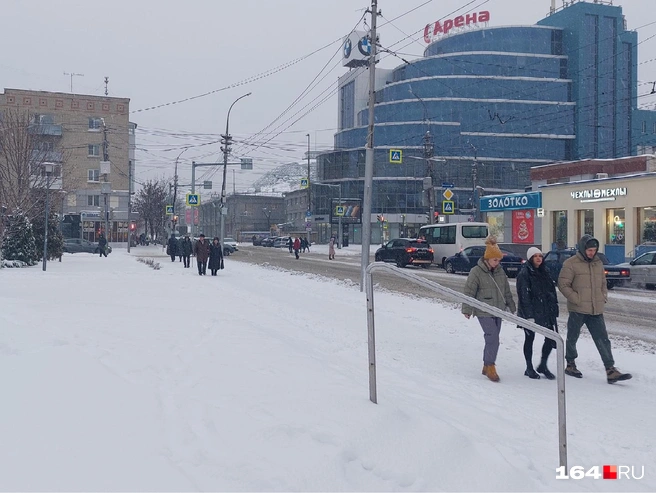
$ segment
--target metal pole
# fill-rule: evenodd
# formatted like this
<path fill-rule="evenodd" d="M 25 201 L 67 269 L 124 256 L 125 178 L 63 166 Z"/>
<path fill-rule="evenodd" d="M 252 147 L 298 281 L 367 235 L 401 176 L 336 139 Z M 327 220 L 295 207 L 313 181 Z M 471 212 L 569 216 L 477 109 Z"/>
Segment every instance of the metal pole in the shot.
<path fill-rule="evenodd" d="M 127 217 L 127 221 L 128 225 L 127 232 L 127 253 L 130 253 L 131 243 L 131 237 L 132 233 L 131 228 L 131 220 L 132 204 L 131 200 L 132 188 L 132 162 L 133 161 L 129 160 L 128 165 L 128 194 Z"/>
<path fill-rule="evenodd" d="M 220 209 L 220 243 L 223 249 L 225 234 L 225 217 L 226 185 L 226 180 L 228 160 L 228 156 L 230 149 L 230 145 L 231 137 L 229 133 L 229 118 L 232 107 L 241 99 L 251 95 L 252 93 L 250 92 L 243 95 L 236 99 L 231 105 L 227 113 L 225 135 L 223 135 L 223 146 L 222 148 L 224 160 L 223 165 L 223 170 Z"/>
<path fill-rule="evenodd" d="M 191 219 L 191 223 L 190 228 L 192 233 L 192 237 L 195 236 L 194 233 L 198 233 L 196 225 L 194 224 L 195 220 L 195 212 L 192 206 L 190 213 Z M 192 164 L 191 187 L 191 191 L 192 195 L 195 194 L 195 176 L 196 162 L 192 160 Z"/>
<path fill-rule="evenodd" d="M 308 204 L 307 211 L 311 213 L 312 208 L 311 205 L 311 181 L 310 176 L 311 172 L 310 161 L 310 133 L 306 134 L 307 138 L 307 164 L 308 196 L 307 201 L 308 199 Z M 307 225 L 308 223 L 306 222 L 306 234 L 307 238 L 306 238 L 308 245 L 310 245 L 311 239 L 311 233 L 310 229 Z M 306 214 L 306 218 L 310 218 L 311 216 Z"/>
<path fill-rule="evenodd" d="M 43 260 L 42 271 L 46 272 L 47 256 L 48 231 L 49 201 L 50 175 L 49 171 L 46 175 L 46 183 L 47 187 L 46 192 L 45 217 L 44 226 L 44 235 L 43 256 Z"/>
<path fill-rule="evenodd" d="M 343 239 L 342 220 L 342 215 L 341 215 L 339 216 L 338 217 L 338 243 L 337 248 L 340 249 L 342 248 Z M 341 185 L 342 184 L 338 185 L 339 189 L 339 205 L 342 206 L 342 200 Z"/>
<path fill-rule="evenodd" d="M 371 23 L 369 69 L 369 90 L 368 113 L 368 125 L 365 163 L 362 232 L 361 273 L 360 291 L 364 291 L 366 269 L 370 262 L 371 224 L 372 200 L 373 175 L 374 161 L 374 116 L 375 94 L 375 71 L 377 40 L 376 30 L 378 10 L 377 7 L 377 0 L 372 0 L 371 7 Z"/>

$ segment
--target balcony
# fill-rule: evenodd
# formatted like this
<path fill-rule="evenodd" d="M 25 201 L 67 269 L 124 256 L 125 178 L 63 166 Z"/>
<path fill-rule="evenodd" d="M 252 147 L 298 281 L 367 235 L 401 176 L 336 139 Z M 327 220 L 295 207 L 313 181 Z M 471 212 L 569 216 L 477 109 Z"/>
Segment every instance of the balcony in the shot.
<path fill-rule="evenodd" d="M 31 162 L 35 163 L 46 162 L 53 162 L 58 163 L 63 161 L 63 153 L 60 151 L 45 151 L 33 150 L 31 153 Z"/>
<path fill-rule="evenodd" d="M 62 125 L 58 124 L 47 124 L 44 123 L 40 124 L 31 124 L 28 128 L 29 133 L 34 134 L 48 136 L 62 136 Z"/>

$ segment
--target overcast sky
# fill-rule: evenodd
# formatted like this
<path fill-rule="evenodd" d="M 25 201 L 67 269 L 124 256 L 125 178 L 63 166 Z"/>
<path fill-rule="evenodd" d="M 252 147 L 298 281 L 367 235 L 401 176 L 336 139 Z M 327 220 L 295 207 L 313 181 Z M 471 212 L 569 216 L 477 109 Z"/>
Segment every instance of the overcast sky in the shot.
<path fill-rule="evenodd" d="M 309 132 L 313 150 L 331 147 L 337 120 L 336 78 L 347 71 L 341 67 L 341 38 L 354 28 L 371 2 L 367 0 L 113 0 L 104 2 L 85 0 L 2 0 L 0 78 L 2 87 L 70 92 L 71 78 L 63 72 L 85 74 L 73 77 L 73 92 L 97 95 L 104 94 L 104 77 L 109 76 L 109 96 L 130 98 L 131 120 L 138 124 L 137 181 L 173 175 L 174 160 L 185 146 L 212 143 L 225 129 L 226 113 L 233 100 L 250 91 L 254 94 L 236 104 L 230 116 L 230 132 L 238 142 L 250 138 L 251 146 L 234 145 L 234 159 L 245 156 L 254 158 L 254 172 L 237 170 L 237 191 L 244 190 L 256 177 L 280 164 L 302 159 Z M 492 26 L 534 24 L 548 13 L 551 0 L 378 0 L 384 18 L 379 19 L 380 42 L 412 59 L 421 55 L 426 45 L 421 38 L 426 23 L 470 11 L 490 10 Z M 615 0 L 614 5 L 622 5 L 630 30 L 656 20 L 656 0 Z M 191 148 L 181 156 L 181 180 L 190 179 L 190 160 L 213 162 L 220 159 L 219 143 Z M 639 80 L 644 83 L 656 80 L 656 37 L 639 45 Z M 268 130 L 266 135 L 252 137 L 273 122 L 303 91 L 324 67 L 323 80 Z M 306 56 L 328 44 L 325 48 L 293 65 L 249 83 L 225 90 L 220 90 Z M 656 23 L 638 30 L 639 42 L 656 34 Z M 383 56 L 379 66 L 390 69 L 403 62 L 392 56 Z M 209 95 L 171 105 L 166 104 L 214 91 Z M 220 173 L 212 178 L 215 192 L 220 188 Z M 638 87 L 639 95 L 652 89 L 647 84 Z M 642 98 L 640 103 L 656 104 L 656 98 Z M 232 175 L 230 171 L 227 188 L 232 189 Z M 291 126 L 292 122 L 311 109 L 309 113 Z M 283 131 L 263 147 L 264 141 Z"/>

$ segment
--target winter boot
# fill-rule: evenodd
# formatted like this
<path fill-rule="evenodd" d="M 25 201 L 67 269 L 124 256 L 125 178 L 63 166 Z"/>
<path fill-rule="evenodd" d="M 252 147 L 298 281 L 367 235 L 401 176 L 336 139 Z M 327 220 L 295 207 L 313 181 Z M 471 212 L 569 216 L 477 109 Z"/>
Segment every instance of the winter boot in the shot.
<path fill-rule="evenodd" d="M 539 373 L 543 374 L 545 378 L 551 380 L 555 379 L 555 375 L 551 373 L 547 367 L 546 362 L 547 361 L 542 361 L 536 370 Z"/>
<path fill-rule="evenodd" d="M 524 375 L 529 377 L 531 379 L 540 379 L 540 377 L 537 372 L 533 369 L 532 365 L 528 365 L 526 370 L 524 374 Z"/>
<path fill-rule="evenodd" d="M 567 365 L 565 371 L 566 374 L 577 378 L 582 378 L 582 374 L 577 368 L 574 362 L 573 361 L 571 362 L 567 362 Z"/>
<path fill-rule="evenodd" d="M 632 375 L 627 373 L 625 374 L 621 373 L 617 368 L 613 367 L 606 368 L 607 377 L 607 381 L 609 384 L 613 384 L 617 382 L 631 379 Z"/>
<path fill-rule="evenodd" d="M 482 371 L 482 375 L 486 375 L 487 373 L 487 369 L 488 365 L 484 365 Z"/>
<path fill-rule="evenodd" d="M 496 371 L 495 365 L 493 363 L 492 365 L 488 365 L 486 371 L 486 375 L 491 381 L 498 382 L 500 379 Z"/>

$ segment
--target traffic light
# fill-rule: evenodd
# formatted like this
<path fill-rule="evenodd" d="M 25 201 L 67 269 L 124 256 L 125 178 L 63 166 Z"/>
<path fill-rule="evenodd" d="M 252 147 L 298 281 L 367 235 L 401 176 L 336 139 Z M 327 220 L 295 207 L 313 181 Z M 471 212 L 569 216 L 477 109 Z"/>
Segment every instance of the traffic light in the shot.
<path fill-rule="evenodd" d="M 136 230 L 136 223 L 132 222 L 131 222 L 129 227 L 131 232 Z"/>
<path fill-rule="evenodd" d="M 383 216 L 380 214 L 379 214 L 375 217 L 377 217 L 377 221 L 380 222 L 383 220 Z"/>
<path fill-rule="evenodd" d="M 435 221 L 437 221 L 439 217 L 439 212 L 437 211 L 434 212 L 434 217 Z"/>
<path fill-rule="evenodd" d="M 176 224 L 177 224 L 179 217 L 176 215 L 174 215 L 173 218 L 173 223 Z"/>

